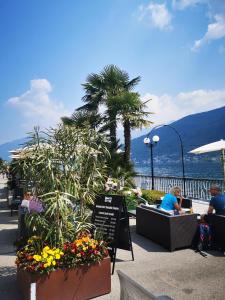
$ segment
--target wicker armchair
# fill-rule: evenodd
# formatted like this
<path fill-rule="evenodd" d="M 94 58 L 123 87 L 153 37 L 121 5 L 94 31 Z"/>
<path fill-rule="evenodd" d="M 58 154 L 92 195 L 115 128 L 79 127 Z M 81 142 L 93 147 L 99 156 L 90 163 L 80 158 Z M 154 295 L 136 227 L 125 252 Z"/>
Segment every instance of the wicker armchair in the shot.
<path fill-rule="evenodd" d="M 225 216 L 215 214 L 215 215 L 212 216 L 212 225 L 213 237 L 215 241 L 218 246 L 225 250 Z"/>
<path fill-rule="evenodd" d="M 190 247 L 196 234 L 198 224 L 197 219 L 197 214 L 190 214 L 184 215 L 172 216 L 165 212 L 160 210 L 149 207 L 137 207 L 136 212 L 136 233 L 140 234 L 161 245 L 170 251 L 174 251 L 176 249 L 186 247 Z"/>

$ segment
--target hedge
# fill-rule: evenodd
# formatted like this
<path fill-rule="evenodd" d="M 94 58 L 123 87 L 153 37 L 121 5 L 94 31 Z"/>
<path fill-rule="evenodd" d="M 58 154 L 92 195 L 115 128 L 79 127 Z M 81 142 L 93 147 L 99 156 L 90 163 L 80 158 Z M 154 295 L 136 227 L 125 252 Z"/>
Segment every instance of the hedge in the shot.
<path fill-rule="evenodd" d="M 157 201 L 155 200 L 160 200 L 161 197 L 165 195 L 165 192 L 154 190 L 142 190 L 142 198 L 143 198 L 147 201 L 148 201 L 149 204 L 153 204 Z"/>

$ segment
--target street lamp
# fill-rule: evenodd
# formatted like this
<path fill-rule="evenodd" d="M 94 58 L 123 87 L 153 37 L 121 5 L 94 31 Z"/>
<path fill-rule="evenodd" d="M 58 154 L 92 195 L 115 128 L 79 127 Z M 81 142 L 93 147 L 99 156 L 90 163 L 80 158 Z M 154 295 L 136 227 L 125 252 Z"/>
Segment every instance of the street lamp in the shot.
<path fill-rule="evenodd" d="M 168 127 L 172 129 L 176 133 L 179 138 L 181 149 L 181 153 L 182 169 L 182 173 L 183 185 L 183 189 L 184 195 L 186 198 L 186 182 L 185 175 L 184 160 L 184 150 L 183 143 L 181 137 L 181 136 L 177 130 L 172 126 L 167 124 L 166 124 L 162 126 L 167 127 Z"/>
<path fill-rule="evenodd" d="M 182 169 L 182 173 L 183 189 L 183 193 L 185 197 L 186 195 L 186 183 L 185 174 L 184 157 L 184 151 L 183 142 L 181 136 L 177 130 L 172 126 L 167 124 L 159 124 L 161 125 L 156 125 L 156 126 L 152 128 L 148 135 L 149 137 L 153 130 L 154 130 L 158 129 L 162 127 L 168 127 L 172 129 L 177 135 L 179 139 L 180 143 L 181 151 L 181 155 Z M 143 142 L 145 143 L 145 140 L 149 142 L 146 143 L 147 145 L 150 141 L 150 140 L 147 136 Z M 159 141 L 159 138 L 158 139 Z"/>
<path fill-rule="evenodd" d="M 157 144 L 158 141 L 159 143 L 159 136 L 155 135 L 154 135 L 151 141 L 149 137 L 147 137 L 144 139 L 144 143 L 145 145 L 150 147 L 150 151 L 151 163 L 151 172 L 152 186 L 152 190 L 154 190 L 154 174 L 153 157 L 153 146 Z"/>

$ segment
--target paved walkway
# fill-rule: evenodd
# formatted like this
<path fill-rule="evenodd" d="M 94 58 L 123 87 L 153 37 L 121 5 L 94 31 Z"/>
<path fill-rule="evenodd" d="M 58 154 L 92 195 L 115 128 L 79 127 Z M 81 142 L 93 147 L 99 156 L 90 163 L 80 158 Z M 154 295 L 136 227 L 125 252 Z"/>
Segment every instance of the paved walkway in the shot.
<path fill-rule="evenodd" d="M 0 177 L 0 300 L 20 300 L 16 283 L 16 270 L 14 262 L 15 262 L 15 250 L 13 246 L 13 242 L 17 239 L 17 214 L 15 211 L 12 217 L 10 215 L 10 211 L 8 208 L 6 198 L 6 180 Z"/>
<path fill-rule="evenodd" d="M 210 252 L 206 258 L 189 249 L 176 251 L 171 253 L 141 236 L 135 233 L 135 219 L 130 219 L 135 261 L 131 261 L 131 255 L 129 251 L 118 250 L 115 273 L 112 277 L 112 293 L 98 298 L 100 300 L 118 300 L 120 292 L 119 281 L 116 272 L 119 268 L 142 285 L 156 295 L 168 295 L 173 298 L 178 300 L 206 300 L 208 299 L 225 300 L 225 258 L 220 252 Z M 5 183 L 0 177 L 0 278 L 0 300 L 21 300 L 16 283 L 16 269 L 14 264 L 15 258 L 14 248 L 12 246 L 17 234 L 17 216 L 15 212 L 11 218 L 10 212 L 7 208 L 7 203 L 5 197 Z M 197 203 L 193 205 L 195 210 L 205 211 L 208 208 Z M 49 300 L 55 299 L 45 299 Z"/>

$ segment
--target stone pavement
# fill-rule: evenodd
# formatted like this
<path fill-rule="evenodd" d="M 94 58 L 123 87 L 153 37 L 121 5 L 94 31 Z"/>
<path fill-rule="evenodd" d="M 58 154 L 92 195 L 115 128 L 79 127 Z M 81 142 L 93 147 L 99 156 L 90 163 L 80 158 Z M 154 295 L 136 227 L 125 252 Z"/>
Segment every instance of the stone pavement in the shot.
<path fill-rule="evenodd" d="M 143 286 L 156 295 L 168 295 L 174 299 L 184 300 L 188 299 L 199 300 L 208 299 L 225 300 L 225 258 L 221 253 L 213 251 L 205 258 L 190 249 L 181 250 L 170 253 L 158 245 L 143 237 L 135 233 L 135 219 L 130 220 L 135 260 L 131 261 L 131 252 L 118 249 L 115 272 L 112 277 L 112 292 L 108 295 L 98 297 L 99 300 L 115 300 L 119 299 L 120 291 L 119 282 L 116 270 L 120 269 Z M 5 197 L 5 183 L 0 177 L 0 300 L 21 300 L 16 282 L 15 254 L 13 246 L 13 242 L 16 238 L 17 232 L 17 216 L 15 212 L 11 218 Z M 204 212 L 208 207 L 195 202 L 194 207 L 194 211 Z M 55 299 L 45 299 L 49 300 Z"/>
<path fill-rule="evenodd" d="M 18 228 L 17 219 L 17 214 L 18 213 L 14 212 L 12 218 L 10 215 L 10 211 L 7 206 L 6 195 L 7 190 L 6 187 L 6 179 L 0 178 L 0 300 L 20 300 L 16 283 L 16 270 L 14 262 L 15 260 L 15 250 L 12 243 L 16 240 L 17 236 L 17 226 Z"/>

